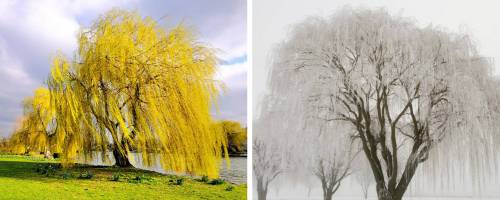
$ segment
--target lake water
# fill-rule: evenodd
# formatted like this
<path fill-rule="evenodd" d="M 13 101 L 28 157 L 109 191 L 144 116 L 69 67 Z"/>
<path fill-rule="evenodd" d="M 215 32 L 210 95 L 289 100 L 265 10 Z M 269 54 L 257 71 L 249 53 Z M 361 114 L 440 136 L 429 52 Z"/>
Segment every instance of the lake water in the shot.
<path fill-rule="evenodd" d="M 236 184 L 242 184 L 247 183 L 247 157 L 230 157 L 230 168 L 228 168 L 224 161 L 223 161 L 220 173 L 221 178 L 222 178 Z"/>
<path fill-rule="evenodd" d="M 224 158 L 221 164 L 220 177 L 225 180 L 232 183 L 237 184 L 243 184 L 247 183 L 247 157 L 230 157 L 230 168 L 228 168 L 226 164 Z M 141 156 L 138 154 L 134 154 L 134 160 L 135 158 L 134 166 L 137 168 L 153 171 L 166 174 L 173 174 L 173 172 L 167 172 L 161 168 L 159 162 L 152 166 L 143 166 L 141 160 Z M 109 166 L 114 165 L 114 161 L 113 157 L 111 153 L 107 154 L 109 162 L 103 162 L 101 158 L 101 153 L 96 153 L 93 159 L 89 161 L 85 161 L 84 159 L 81 159 L 77 162 L 81 163 L 93 165 L 98 165 Z"/>

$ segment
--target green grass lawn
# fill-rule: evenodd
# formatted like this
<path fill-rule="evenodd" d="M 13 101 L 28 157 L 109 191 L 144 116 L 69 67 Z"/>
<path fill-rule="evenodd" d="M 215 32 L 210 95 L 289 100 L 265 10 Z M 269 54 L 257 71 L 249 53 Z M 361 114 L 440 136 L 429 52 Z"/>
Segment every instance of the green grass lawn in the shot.
<path fill-rule="evenodd" d="M 122 169 L 109 167 L 76 166 L 69 169 L 61 169 L 56 167 L 60 164 L 56 161 L 52 161 L 37 157 L 28 156 L 6 155 L 0 155 L 0 199 L 90 199 L 94 200 L 101 199 L 218 199 L 246 199 L 247 185 L 233 185 L 228 183 L 224 183 L 219 185 L 213 185 L 206 182 L 188 177 L 168 175 L 137 169 Z M 85 177 L 87 171 L 94 176 L 90 179 L 85 179 L 79 176 Z M 120 177 L 118 181 L 112 180 L 113 175 Z M 57 168 L 54 170 L 49 169 L 49 165 Z M 179 186 L 178 182 L 183 182 Z"/>

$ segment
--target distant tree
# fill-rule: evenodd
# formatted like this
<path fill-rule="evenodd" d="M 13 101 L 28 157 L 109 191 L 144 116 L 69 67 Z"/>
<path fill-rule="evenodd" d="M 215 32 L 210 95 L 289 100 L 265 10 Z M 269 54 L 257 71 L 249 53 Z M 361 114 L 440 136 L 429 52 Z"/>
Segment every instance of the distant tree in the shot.
<path fill-rule="evenodd" d="M 252 148 L 253 162 L 253 169 L 257 184 L 257 195 L 259 200 L 266 200 L 270 184 L 275 183 L 277 177 L 283 175 L 287 172 L 295 172 L 298 170 L 292 169 L 298 158 L 294 154 L 300 147 L 295 145 L 298 138 L 293 137 L 292 132 L 287 128 L 289 124 L 293 124 L 294 120 L 284 121 L 282 117 L 285 113 L 286 109 L 281 106 L 288 106 L 282 103 L 280 96 L 270 95 L 265 97 L 263 103 L 264 107 L 260 110 L 259 117 L 253 121 L 253 144 Z M 298 155 L 304 155 L 303 153 Z"/>
<path fill-rule="evenodd" d="M 374 180 L 371 169 L 368 162 L 365 157 L 360 157 L 357 161 L 361 163 L 358 163 L 356 171 L 354 173 L 354 177 L 361 187 L 364 197 L 365 200 L 368 199 L 368 192 L 371 185 L 373 184 Z"/>
<path fill-rule="evenodd" d="M 0 138 L 0 152 L 7 152 L 9 151 L 8 147 L 9 149 L 9 142 L 8 138 Z"/>
<path fill-rule="evenodd" d="M 17 154 L 24 154 L 29 153 L 31 145 L 29 141 L 30 141 L 30 137 L 29 132 L 26 126 L 27 123 L 25 123 L 26 119 L 26 117 L 22 117 L 17 119 L 14 126 L 14 130 L 12 134 L 9 138 L 9 143 L 8 148 L 9 152 Z"/>
<path fill-rule="evenodd" d="M 354 157 L 352 150 L 348 145 L 338 146 L 333 150 L 330 148 L 315 146 L 319 149 L 327 150 L 320 153 L 310 156 L 315 157 L 316 162 L 313 171 L 314 175 L 319 179 L 320 179 L 323 191 L 323 198 L 326 200 L 331 200 L 334 194 L 336 193 L 340 186 L 342 181 L 351 174 L 351 163 Z M 327 142 L 320 142 L 324 145 L 328 145 Z"/>
<path fill-rule="evenodd" d="M 258 200 L 266 200 L 268 191 L 269 185 L 276 177 L 285 172 L 283 165 L 284 161 L 285 162 L 281 154 L 279 147 L 272 142 L 267 140 L 265 141 L 259 138 L 254 138 L 253 145 L 253 169 L 257 183 L 257 194 Z"/>
<path fill-rule="evenodd" d="M 217 124 L 221 129 L 227 138 L 227 146 L 229 153 L 239 153 L 246 152 L 247 135 L 246 128 L 241 127 L 241 124 L 238 122 L 226 120 L 222 121 L 217 123 Z"/>
<path fill-rule="evenodd" d="M 190 32 L 180 25 L 168 30 L 160 26 L 150 17 L 143 18 L 136 13 L 119 10 L 112 10 L 97 19 L 93 25 L 82 29 L 78 36 L 79 48 L 72 62 L 60 54 L 54 59 L 48 83 L 52 101 L 56 111 L 56 143 L 62 151 L 62 160 L 64 165 L 72 164 L 80 154 L 92 156 L 92 152 L 97 150 L 104 153 L 109 150 L 114 154 L 116 166 L 123 167 L 131 167 L 131 150 L 141 153 L 143 164 L 148 165 L 155 163 L 158 157 L 163 169 L 217 177 L 222 153 L 221 146 L 226 149 L 226 138 L 222 133 L 213 130 L 210 108 L 216 101 L 220 84 L 214 78 L 217 61 L 212 49 L 196 41 Z"/>
<path fill-rule="evenodd" d="M 288 39 L 279 46 L 274 54 L 271 72 L 271 95 L 281 99 L 281 103 L 290 105 L 284 110 L 279 106 L 280 111 L 286 113 L 280 120 L 285 124 L 306 119 L 311 113 L 294 111 L 302 105 L 309 103 L 307 99 L 331 102 L 331 105 L 322 106 L 319 112 L 332 113 L 324 120 L 349 122 L 352 131 L 343 132 L 361 143 L 362 150 L 369 163 L 376 185 L 379 200 L 400 200 L 406 191 L 419 165 L 431 159 L 433 163 L 439 163 L 440 157 L 449 154 L 451 148 L 475 158 L 480 152 L 487 156 L 482 160 L 471 159 L 466 161 L 471 167 L 459 166 L 477 176 L 480 171 L 470 169 L 495 169 L 488 166 L 495 158 L 495 146 L 493 142 L 484 143 L 480 141 L 498 141 L 498 97 L 489 92 L 495 89 L 490 72 L 491 63 L 479 55 L 470 38 L 466 35 L 447 32 L 431 26 L 424 28 L 418 27 L 414 21 L 390 15 L 385 10 L 355 10 L 347 8 L 336 12 L 330 19 L 310 18 L 295 26 Z M 452 165 L 464 160 L 463 156 L 445 159 L 447 165 Z M 465 140 L 468 146 L 463 146 Z M 486 174 L 492 171 L 484 170 Z"/>
<path fill-rule="evenodd" d="M 24 101 L 24 116 L 26 117 L 23 126 L 25 126 L 28 132 L 29 136 L 29 141 L 27 141 L 33 149 L 30 149 L 33 151 L 44 152 L 45 157 L 51 157 L 50 148 L 51 144 L 50 140 L 54 133 L 54 126 L 53 122 L 55 118 L 55 112 L 53 108 L 50 103 L 50 94 L 48 88 L 39 88 L 35 90 L 33 97 L 26 98 Z"/>
<path fill-rule="evenodd" d="M 351 131 L 349 125 L 344 122 L 329 120 L 331 112 L 322 112 L 323 108 L 331 104 L 331 102 L 313 98 L 309 98 L 306 112 L 311 116 L 306 120 L 305 127 L 300 131 L 302 132 L 300 141 L 304 143 L 299 149 L 292 154 L 297 155 L 304 154 L 298 160 L 305 165 L 309 159 L 310 167 L 314 175 L 320 180 L 323 192 L 323 198 L 326 200 L 331 200 L 341 185 L 342 181 L 352 173 L 351 165 L 357 154 L 359 148 L 358 145 L 347 133 Z M 303 150 L 306 148 L 310 150 Z"/>
<path fill-rule="evenodd" d="M 50 140 L 54 130 L 53 122 L 55 115 L 53 107 L 51 107 L 49 90 L 46 88 L 37 88 L 34 92 L 34 96 L 25 98 L 23 102 L 23 117 L 18 121 L 12 137 L 10 141 L 12 147 L 16 153 L 39 152 L 44 152 L 46 157 L 51 157 L 50 148 L 51 144 Z"/>

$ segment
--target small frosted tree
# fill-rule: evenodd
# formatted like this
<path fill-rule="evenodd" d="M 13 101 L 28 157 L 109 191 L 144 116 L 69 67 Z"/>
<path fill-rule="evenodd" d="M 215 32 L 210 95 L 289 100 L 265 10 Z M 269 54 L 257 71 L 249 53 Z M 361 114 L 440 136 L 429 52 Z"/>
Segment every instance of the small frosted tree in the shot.
<path fill-rule="evenodd" d="M 296 103 L 303 104 L 306 98 L 330 101 L 331 105 L 322 107 L 323 112 L 333 113 L 327 120 L 343 121 L 349 123 L 354 133 L 350 136 L 361 143 L 361 149 L 369 164 L 375 181 L 377 196 L 382 200 L 401 200 L 412 180 L 419 165 L 428 161 L 435 167 L 451 166 L 459 161 L 469 164 L 452 169 L 468 170 L 473 176 L 484 177 L 495 169 L 491 164 L 496 162 L 496 151 L 494 143 L 485 141 L 498 141 L 498 124 L 494 122 L 498 117 L 498 97 L 488 92 L 495 89 L 491 75 L 491 62 L 480 56 L 471 40 L 466 34 L 452 33 L 430 26 L 421 29 L 413 20 L 390 15 L 384 10 L 355 10 L 347 8 L 338 11 L 330 19 L 310 18 L 296 25 L 286 41 L 281 44 L 274 54 L 271 72 L 271 91 L 284 91 L 272 93 L 288 100 L 290 117 L 285 120 L 311 115 L 306 112 L 301 113 L 294 111 Z M 450 148 L 470 157 L 449 155 Z M 473 158 L 484 154 L 484 160 L 478 160 Z"/>
<path fill-rule="evenodd" d="M 323 192 L 323 198 L 326 200 L 331 200 L 333 196 L 339 188 L 343 180 L 352 173 L 351 165 L 357 154 L 359 152 L 357 144 L 348 134 L 352 130 L 347 123 L 341 121 L 331 120 L 331 112 L 324 112 L 324 108 L 333 106 L 331 101 L 326 101 L 322 98 L 309 97 L 305 109 L 306 115 L 311 117 L 306 118 L 304 127 L 298 143 L 303 148 L 298 148 L 294 155 L 302 155 L 299 161 L 303 162 L 309 158 L 310 168 L 315 176 L 320 180 Z M 309 149 L 305 152 L 303 149 Z"/>
<path fill-rule="evenodd" d="M 257 196 L 259 200 L 263 200 L 267 199 L 268 190 L 271 183 L 279 176 L 288 171 L 294 157 L 292 157 L 294 152 L 290 145 L 294 144 L 290 128 L 293 123 L 292 121 L 281 121 L 282 117 L 286 114 L 283 109 L 287 104 L 283 104 L 281 97 L 275 96 L 266 96 L 263 101 L 265 106 L 261 110 L 259 118 L 254 120 L 253 129 L 253 145 L 252 149 L 253 157 L 253 169 L 257 183 Z"/>
<path fill-rule="evenodd" d="M 282 166 L 282 162 L 283 160 L 280 154 L 281 153 L 277 147 L 278 146 L 273 146 L 273 142 L 269 141 L 265 141 L 257 138 L 253 142 L 253 168 L 254 172 L 257 182 L 257 194 L 258 200 L 266 200 L 268 191 L 269 185 L 280 174 L 284 173 L 284 169 Z"/>
<path fill-rule="evenodd" d="M 374 180 L 369 164 L 365 157 L 358 157 L 356 164 L 356 168 L 353 176 L 356 181 L 360 186 L 362 190 L 363 194 L 365 200 L 368 199 L 368 192 L 371 185 L 373 184 Z"/>
<path fill-rule="evenodd" d="M 315 154 L 311 155 L 314 159 L 312 163 L 312 170 L 314 175 L 320 180 L 323 192 L 323 198 L 326 200 L 331 200 L 333 196 L 337 191 L 341 185 L 342 181 L 351 174 L 351 164 L 355 155 L 355 153 L 351 147 L 352 144 L 345 140 L 342 142 L 338 142 L 339 138 L 335 139 L 319 136 L 317 143 L 310 143 L 318 150 Z"/>

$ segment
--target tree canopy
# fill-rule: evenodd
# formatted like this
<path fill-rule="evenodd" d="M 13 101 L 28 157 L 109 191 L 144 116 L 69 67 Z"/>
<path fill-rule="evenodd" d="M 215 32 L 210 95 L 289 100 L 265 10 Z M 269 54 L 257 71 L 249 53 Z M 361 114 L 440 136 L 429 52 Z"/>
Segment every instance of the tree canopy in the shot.
<path fill-rule="evenodd" d="M 363 154 L 368 160 L 380 199 L 401 199 L 420 165 L 445 177 L 450 177 L 456 171 L 467 172 L 475 185 L 495 171 L 498 150 L 494 144 L 499 141 L 498 126 L 499 102 L 496 82 L 491 75 L 492 61 L 480 55 L 470 36 L 464 33 L 453 33 L 435 26 L 419 27 L 413 19 L 390 15 L 385 9 L 373 10 L 344 8 L 339 10 L 329 18 L 311 17 L 295 25 L 285 41 L 278 45 L 273 53 L 269 79 L 269 95 L 265 100 L 263 112 L 268 127 L 263 128 L 267 134 L 278 134 L 299 151 L 303 149 L 295 146 L 303 144 L 303 137 L 313 137 L 316 132 L 306 126 L 311 121 L 327 121 L 345 128 L 332 130 L 327 133 L 339 138 L 347 136 L 359 143 Z"/>
<path fill-rule="evenodd" d="M 99 18 L 89 27 L 82 28 L 78 35 L 79 48 L 72 59 L 68 58 L 60 53 L 53 59 L 50 76 L 47 82 L 50 95 L 50 104 L 55 114 L 54 141 L 55 147 L 54 151 L 61 153 L 63 165 L 70 165 L 83 155 L 92 156 L 95 151 L 105 152 L 112 151 L 118 166 L 130 166 L 135 160 L 130 152 L 140 153 L 143 164 L 152 165 L 158 159 L 165 170 L 207 175 L 211 177 L 217 176 L 222 155 L 222 151 L 226 149 L 226 137 L 219 131 L 215 131 L 212 126 L 213 121 L 210 115 L 210 107 L 215 105 L 221 84 L 214 79 L 217 61 L 213 49 L 202 43 L 198 42 L 190 31 L 180 24 L 167 30 L 150 17 L 141 17 L 138 13 L 119 10 L 112 10 Z"/>

